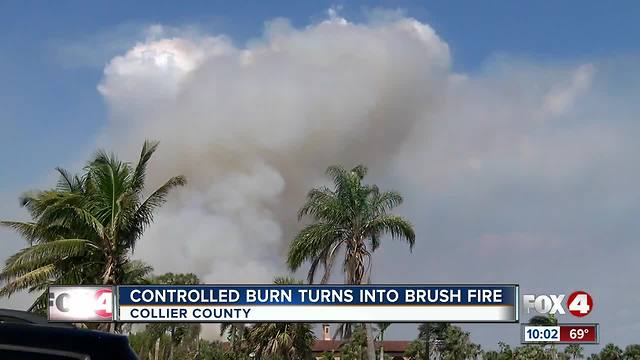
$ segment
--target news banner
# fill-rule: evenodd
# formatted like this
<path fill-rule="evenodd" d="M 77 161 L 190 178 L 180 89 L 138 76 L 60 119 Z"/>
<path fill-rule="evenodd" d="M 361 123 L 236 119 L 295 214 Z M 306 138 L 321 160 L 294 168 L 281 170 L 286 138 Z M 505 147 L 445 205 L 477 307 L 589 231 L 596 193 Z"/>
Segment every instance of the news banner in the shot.
<path fill-rule="evenodd" d="M 55 286 L 49 287 L 48 319 L 52 322 L 125 322 L 129 323 L 178 322 L 218 323 L 223 322 L 257 323 L 262 322 L 398 322 L 412 323 L 435 322 L 476 323 L 519 323 L 520 303 L 519 286 L 514 284 L 436 285 L 413 285 L 402 285 L 187 285 Z M 521 339 L 523 343 L 570 343 L 574 342 L 597 343 L 599 334 L 598 324 L 560 324 L 552 326 L 542 326 L 538 324 L 521 324 Z M 522 295 L 527 312 L 534 311 L 539 314 L 564 314 L 565 295 Z M 574 292 L 569 296 L 567 305 L 571 314 L 581 317 L 589 314 L 594 302 L 586 292 Z"/>

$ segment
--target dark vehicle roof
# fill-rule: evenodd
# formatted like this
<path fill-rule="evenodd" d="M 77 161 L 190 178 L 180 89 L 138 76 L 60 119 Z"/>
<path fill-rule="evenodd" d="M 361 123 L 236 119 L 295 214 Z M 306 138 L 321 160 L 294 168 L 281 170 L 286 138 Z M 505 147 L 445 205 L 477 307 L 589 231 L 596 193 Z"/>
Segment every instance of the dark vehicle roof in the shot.
<path fill-rule="evenodd" d="M 36 313 L 26 311 L 7 309 L 0 309 L 0 324 L 7 323 L 35 324 L 52 326 L 56 326 L 70 328 L 75 328 L 74 326 L 68 323 L 49 323 L 46 317 L 43 316 Z"/>
<path fill-rule="evenodd" d="M 129 345 L 128 339 L 124 336 L 89 330 L 51 326 L 4 323 L 0 325 L 0 344 L 41 348 L 65 351 L 89 355 L 91 360 L 100 360 L 121 359 L 126 360 L 137 359 Z"/>
<path fill-rule="evenodd" d="M 26 323 L 4 322 L 0 324 L 0 355 L 3 350 L 3 345 L 7 349 L 14 347 L 27 347 L 62 351 L 88 355 L 91 360 L 109 360 L 114 359 L 133 360 L 137 359 L 129 345 L 128 339 L 124 336 L 95 331 L 63 326 L 51 326 L 47 323 L 42 325 Z"/>

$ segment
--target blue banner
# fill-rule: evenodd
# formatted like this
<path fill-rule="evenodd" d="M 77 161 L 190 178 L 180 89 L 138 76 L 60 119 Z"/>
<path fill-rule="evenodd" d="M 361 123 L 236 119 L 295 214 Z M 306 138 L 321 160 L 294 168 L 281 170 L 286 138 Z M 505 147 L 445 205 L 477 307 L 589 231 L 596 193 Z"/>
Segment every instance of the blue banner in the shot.
<path fill-rule="evenodd" d="M 515 306 L 517 301 L 517 285 L 492 285 L 369 285 L 353 286 L 331 285 L 298 285 L 294 286 L 272 285 L 226 285 L 132 286 L 117 286 L 119 305 L 248 305 L 424 305 L 492 305 Z"/>

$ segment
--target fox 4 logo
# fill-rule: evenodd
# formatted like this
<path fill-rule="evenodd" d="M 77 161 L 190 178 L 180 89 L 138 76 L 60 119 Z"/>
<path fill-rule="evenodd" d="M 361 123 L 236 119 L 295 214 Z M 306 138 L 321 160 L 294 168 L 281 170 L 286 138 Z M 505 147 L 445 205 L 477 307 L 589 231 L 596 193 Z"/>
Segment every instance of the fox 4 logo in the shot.
<path fill-rule="evenodd" d="M 563 294 L 558 295 L 550 294 L 548 295 L 523 295 L 523 304 L 526 309 L 528 314 L 533 310 L 539 314 L 554 315 L 559 314 L 564 315 L 566 312 L 563 303 L 566 296 Z M 593 308 L 593 299 L 587 292 L 581 291 L 575 291 L 567 297 L 566 305 L 569 312 L 573 315 L 579 317 L 583 317 L 589 314 Z"/>
<path fill-rule="evenodd" d="M 49 320 L 58 321 L 111 321 L 113 318 L 113 292 L 111 287 L 85 286 L 51 286 L 49 290 L 49 305 L 48 310 Z"/>

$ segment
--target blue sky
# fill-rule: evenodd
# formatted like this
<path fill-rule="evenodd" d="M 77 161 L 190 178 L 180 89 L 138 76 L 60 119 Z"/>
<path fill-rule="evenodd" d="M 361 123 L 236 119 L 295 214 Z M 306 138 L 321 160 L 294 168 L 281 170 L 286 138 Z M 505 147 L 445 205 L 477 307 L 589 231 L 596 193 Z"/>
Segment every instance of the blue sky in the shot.
<path fill-rule="evenodd" d="M 278 17 L 287 17 L 295 25 L 304 26 L 315 19 L 322 18 L 329 7 L 342 4 L 330 1 L 171 1 L 99 2 L 69 1 L 50 3 L 35 1 L 1 1 L 0 7 L 0 75 L 3 80 L 0 89 L 2 163 L 13 171 L 0 176 L 2 187 L 18 191 L 56 164 L 64 163 L 81 147 L 92 143 L 93 137 L 105 120 L 105 107 L 95 87 L 102 76 L 102 66 L 66 66 L 56 46 L 82 40 L 97 34 L 108 34 L 119 29 L 153 24 L 176 25 L 195 25 L 213 32 L 227 34 L 240 43 L 260 35 L 265 21 Z M 345 17 L 356 20 L 374 8 L 402 9 L 410 16 L 429 23 L 451 46 L 455 68 L 472 72 L 490 57 L 503 53 L 548 61 L 570 61 L 637 52 L 640 41 L 640 32 L 636 26 L 640 5 L 633 1 L 606 2 L 594 1 L 540 1 L 524 4 L 511 1 L 351 1 L 341 7 Z M 114 46 L 101 52 L 92 65 L 105 63 L 114 55 L 124 50 L 130 43 L 123 41 L 120 46 Z"/>
<path fill-rule="evenodd" d="M 636 95 L 640 89 L 640 4 L 633 1 L 539 1 L 526 3 L 511 1 L 351 1 L 342 3 L 319 1 L 209 1 L 62 2 L 0 1 L 0 163 L 0 219 L 25 218 L 16 201 L 22 191 L 54 185 L 53 170 L 56 166 L 77 168 L 98 144 L 107 144 L 130 156 L 146 136 L 162 139 L 161 162 L 154 166 L 152 180 L 182 171 L 190 180 L 189 188 L 159 215 L 148 236 L 164 245 L 158 247 L 145 238 L 136 254 L 162 271 L 196 271 L 207 281 L 235 281 L 234 274 L 207 277 L 219 269 L 240 264 L 228 261 L 238 254 L 250 257 L 243 281 L 256 274 L 281 270 L 281 253 L 265 249 L 291 237 L 290 211 L 310 185 L 322 182 L 322 169 L 331 162 L 365 161 L 371 168 L 371 177 L 383 186 L 400 189 L 408 199 L 401 212 L 415 221 L 420 238 L 412 256 L 407 258 L 406 247 L 393 243 L 379 250 L 383 281 L 520 282 L 527 290 L 564 292 L 577 287 L 591 289 L 599 307 L 594 311 L 608 341 L 630 342 L 640 328 L 634 301 L 614 295 L 640 284 L 634 273 L 637 250 L 640 169 L 637 161 L 640 111 Z M 274 61 L 257 62 L 256 71 L 239 71 L 234 65 L 241 50 L 263 51 L 255 42 L 291 50 L 291 54 L 268 53 Z M 212 232 L 240 242 L 270 234 L 261 242 L 229 246 L 229 252 L 210 258 L 198 256 L 210 251 Z M 496 338 L 517 342 L 517 329 L 478 327 L 477 340 L 495 347 Z M 0 261 L 24 244 L 7 230 L 0 230 Z M 284 30 L 275 41 L 265 35 L 265 23 L 277 18 L 287 18 L 294 35 Z M 399 18 L 414 18 L 413 28 L 371 22 L 380 9 Z M 331 135 L 324 147 L 314 148 L 314 124 L 323 122 Z M 322 26 L 330 8 L 359 28 L 342 29 L 337 22 Z M 353 137 L 350 128 L 364 114 L 371 114 L 365 136 Z M 368 139 L 378 139 L 382 133 L 398 140 L 368 148 Z M 183 258 L 168 259 L 165 253 L 177 253 L 191 259 L 192 268 L 184 269 Z M 155 62 L 141 64 L 137 50 L 149 52 Z M 431 28 L 436 35 L 416 45 L 413 35 L 426 35 Z M 391 330 L 391 338 L 414 336 L 411 331 Z M 0 303 L 19 307 L 27 301 L 22 297 Z M 211 42 L 224 49 L 221 56 L 209 54 Z M 392 62 L 378 62 L 367 51 L 387 56 Z M 163 26 L 157 38 L 148 39 L 155 25 Z M 168 51 L 177 63 L 160 64 Z M 242 163 L 229 168 L 228 159 L 238 157 Z M 296 140 L 316 150 L 302 152 Z M 539 269 L 540 258 L 554 266 Z M 307 89 L 317 96 L 300 97 Z M 347 56 L 332 58 L 331 50 Z M 292 129 L 280 133 L 277 125 Z M 187 239 L 176 246 L 175 238 Z M 386 122 L 375 121 L 380 113 Z"/>

